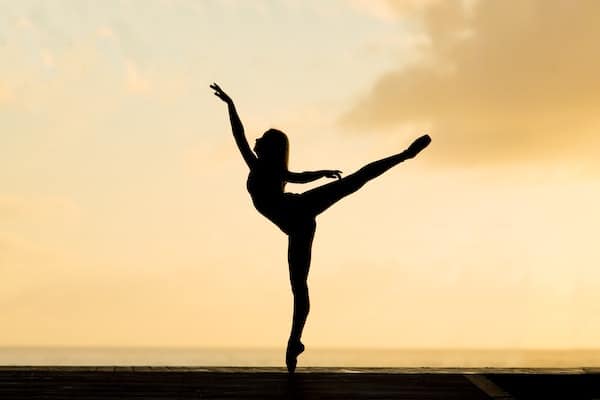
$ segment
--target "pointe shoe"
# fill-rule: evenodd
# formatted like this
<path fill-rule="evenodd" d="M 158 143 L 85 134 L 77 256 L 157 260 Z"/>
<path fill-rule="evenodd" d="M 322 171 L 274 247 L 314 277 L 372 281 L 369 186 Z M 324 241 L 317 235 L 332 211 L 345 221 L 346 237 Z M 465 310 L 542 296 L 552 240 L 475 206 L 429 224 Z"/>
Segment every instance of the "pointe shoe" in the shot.
<path fill-rule="evenodd" d="M 294 373 L 297 365 L 297 359 L 298 355 L 302 353 L 305 349 L 304 345 L 299 341 L 296 345 L 292 345 L 288 342 L 288 347 L 286 353 L 286 365 L 289 373 L 292 374 Z"/>
<path fill-rule="evenodd" d="M 297 358 L 293 357 L 294 358 L 286 356 L 286 363 L 287 369 L 289 374 L 293 374 L 295 371 L 297 364 Z"/>
<path fill-rule="evenodd" d="M 431 139 L 429 135 L 423 135 L 415 140 L 405 151 L 404 153 L 406 154 L 408 158 L 412 158 L 414 157 L 431 143 Z"/>

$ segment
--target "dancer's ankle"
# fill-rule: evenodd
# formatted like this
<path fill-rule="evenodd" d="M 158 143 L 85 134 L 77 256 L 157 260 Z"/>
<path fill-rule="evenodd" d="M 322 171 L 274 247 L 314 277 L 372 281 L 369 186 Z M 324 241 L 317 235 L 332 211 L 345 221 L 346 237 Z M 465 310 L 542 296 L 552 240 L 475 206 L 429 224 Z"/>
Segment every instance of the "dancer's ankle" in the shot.
<path fill-rule="evenodd" d="M 298 355 L 302 353 L 305 349 L 305 347 L 302 342 L 298 339 L 290 339 L 288 342 L 287 348 L 287 352 L 291 354 Z"/>

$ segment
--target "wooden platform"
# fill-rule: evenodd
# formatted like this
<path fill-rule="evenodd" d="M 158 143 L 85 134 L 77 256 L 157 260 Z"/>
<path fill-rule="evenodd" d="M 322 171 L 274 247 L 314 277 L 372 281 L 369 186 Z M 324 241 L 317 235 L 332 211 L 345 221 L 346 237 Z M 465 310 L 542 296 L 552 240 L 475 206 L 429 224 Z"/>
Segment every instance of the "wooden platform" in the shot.
<path fill-rule="evenodd" d="M 584 369 L 451 369 L 413 368 L 408 369 L 346 368 L 301 368 L 292 377 L 282 368 L 146 367 L 78 367 L 0 366 L 0 399 L 229 399 L 475 399 L 600 399 L 600 370 Z"/>

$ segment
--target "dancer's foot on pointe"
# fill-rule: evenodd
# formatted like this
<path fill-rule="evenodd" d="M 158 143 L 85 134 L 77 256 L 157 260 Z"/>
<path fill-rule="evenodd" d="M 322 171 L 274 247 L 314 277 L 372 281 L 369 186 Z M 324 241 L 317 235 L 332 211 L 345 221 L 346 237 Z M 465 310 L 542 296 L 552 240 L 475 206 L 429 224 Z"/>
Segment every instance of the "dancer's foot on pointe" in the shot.
<path fill-rule="evenodd" d="M 415 140 L 404 152 L 404 153 L 407 157 L 408 158 L 412 158 L 414 157 L 425 148 L 428 146 L 431 141 L 431 138 L 427 135 L 423 135 Z"/>
<path fill-rule="evenodd" d="M 296 368 L 297 362 L 297 357 L 303 352 L 305 348 L 303 344 L 299 341 L 295 342 L 288 342 L 288 345 L 286 353 L 286 362 L 287 368 L 289 373 L 294 373 Z"/>

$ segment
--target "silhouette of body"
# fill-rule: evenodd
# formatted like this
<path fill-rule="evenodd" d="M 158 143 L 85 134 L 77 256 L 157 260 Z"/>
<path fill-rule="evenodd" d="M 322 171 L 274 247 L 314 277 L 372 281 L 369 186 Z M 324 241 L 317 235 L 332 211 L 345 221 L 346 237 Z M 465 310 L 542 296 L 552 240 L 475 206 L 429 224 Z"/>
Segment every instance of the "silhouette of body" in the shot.
<path fill-rule="evenodd" d="M 234 138 L 250 171 L 246 185 L 256 209 L 288 235 L 288 259 L 290 279 L 294 302 L 292 326 L 286 353 L 286 363 L 289 373 L 295 372 L 298 355 L 305 350 L 300 338 L 309 312 L 310 303 L 307 282 L 311 258 L 312 243 L 316 227 L 316 217 L 336 202 L 359 189 L 368 181 L 382 174 L 400 162 L 414 157 L 432 141 L 428 135 L 420 136 L 403 152 L 368 164 L 354 173 L 342 178 L 340 170 L 325 170 L 297 173 L 288 171 L 287 164 L 289 146 L 287 136 L 279 130 L 270 129 L 257 139 L 253 153 L 245 137 L 244 130 L 232 100 L 215 82 L 210 87 L 215 90 L 214 94 L 227 103 Z M 299 194 L 283 192 L 286 182 L 305 183 L 313 181 L 322 177 L 337 178 L 337 180 Z"/>

